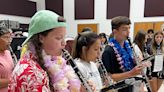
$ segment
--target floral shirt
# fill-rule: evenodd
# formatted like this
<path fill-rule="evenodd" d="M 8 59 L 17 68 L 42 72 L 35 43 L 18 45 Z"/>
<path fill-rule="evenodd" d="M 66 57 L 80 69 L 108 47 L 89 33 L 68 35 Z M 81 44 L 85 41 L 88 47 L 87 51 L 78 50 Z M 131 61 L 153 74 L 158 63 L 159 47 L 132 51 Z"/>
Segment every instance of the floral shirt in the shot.
<path fill-rule="evenodd" d="M 43 70 L 35 60 L 31 53 L 30 52 L 28 56 L 24 56 L 18 63 L 15 68 L 10 79 L 10 82 L 8 88 L 8 92 L 50 92 L 49 83 L 49 79 L 46 72 Z"/>

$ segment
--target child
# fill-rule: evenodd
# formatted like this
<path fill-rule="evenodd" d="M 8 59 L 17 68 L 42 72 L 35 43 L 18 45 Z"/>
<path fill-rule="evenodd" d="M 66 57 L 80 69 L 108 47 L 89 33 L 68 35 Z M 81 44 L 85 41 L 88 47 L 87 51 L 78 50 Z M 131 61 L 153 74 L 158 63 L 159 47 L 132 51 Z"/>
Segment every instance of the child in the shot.
<path fill-rule="evenodd" d="M 157 92 L 159 89 L 163 81 L 164 77 L 164 61 L 163 63 L 163 67 L 162 71 L 157 72 L 153 72 L 155 60 L 152 60 L 152 68 L 151 66 L 152 70 L 151 69 L 152 73 L 151 74 L 152 78 L 150 82 L 153 92 Z M 164 33 L 163 35 L 162 31 L 159 31 L 155 33 L 153 39 L 151 49 L 153 53 L 151 54 L 157 54 L 164 53 L 163 39 Z"/>
<path fill-rule="evenodd" d="M 92 84 L 95 84 L 96 92 L 99 92 L 102 87 L 102 83 L 100 75 L 97 67 L 95 63 L 96 59 L 99 58 L 100 54 L 100 45 L 101 43 L 99 37 L 96 33 L 90 32 L 85 32 L 81 33 L 76 37 L 73 49 L 72 55 L 75 60 L 76 63 L 83 75 L 87 80 L 88 81 L 92 82 Z"/>
<path fill-rule="evenodd" d="M 66 60 L 61 56 L 62 52 L 62 49 L 66 48 L 65 47 L 65 40 L 64 40 L 66 33 L 66 23 L 64 18 L 51 11 L 47 10 L 41 10 L 36 13 L 32 18 L 31 22 L 29 26 L 29 35 L 28 37 L 23 44 L 26 48 L 22 54 L 23 54 L 20 60 L 17 64 L 12 74 L 10 82 L 8 89 L 9 92 L 79 92 L 81 85 L 79 80 L 75 75 L 73 69 L 66 64 Z"/>

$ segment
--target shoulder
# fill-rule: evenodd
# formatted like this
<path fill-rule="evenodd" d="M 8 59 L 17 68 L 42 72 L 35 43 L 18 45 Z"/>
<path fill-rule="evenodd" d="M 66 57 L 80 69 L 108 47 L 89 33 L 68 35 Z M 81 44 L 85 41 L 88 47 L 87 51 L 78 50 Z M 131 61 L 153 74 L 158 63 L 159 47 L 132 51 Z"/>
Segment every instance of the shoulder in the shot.
<path fill-rule="evenodd" d="M 81 60 L 76 58 L 75 60 L 74 60 L 77 65 L 80 69 L 81 71 L 81 69 L 85 69 L 85 64 L 84 64 L 82 60 L 81 62 Z"/>
<path fill-rule="evenodd" d="M 24 87 L 26 87 L 23 89 L 27 90 L 27 89 L 32 91 L 32 88 L 33 90 L 36 86 L 36 90 L 40 90 L 41 87 L 42 88 L 48 87 L 48 83 L 49 83 L 48 77 L 46 73 L 43 69 L 39 68 L 35 62 L 34 64 L 34 61 L 30 60 L 32 61 L 28 61 L 24 59 L 22 59 L 16 66 L 12 74 L 10 81 L 9 87 L 12 88 L 13 84 L 15 84 L 17 85 L 13 87 L 15 87 L 19 89 L 19 88 Z M 29 62 L 33 62 L 33 63 L 29 63 Z M 40 88 L 38 88 L 39 86 Z M 42 91 L 38 91 L 40 92 Z M 23 85 L 25 86 L 22 86 Z"/>
<path fill-rule="evenodd" d="M 105 48 L 104 52 L 105 51 L 111 51 L 109 52 L 114 51 L 112 46 L 110 45 L 106 45 Z"/>

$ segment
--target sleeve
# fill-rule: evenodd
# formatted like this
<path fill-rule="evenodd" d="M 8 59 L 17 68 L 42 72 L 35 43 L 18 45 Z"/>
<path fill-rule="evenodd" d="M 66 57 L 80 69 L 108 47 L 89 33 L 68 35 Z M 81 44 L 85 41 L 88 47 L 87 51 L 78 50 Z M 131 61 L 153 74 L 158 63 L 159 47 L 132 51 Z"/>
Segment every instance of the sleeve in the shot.
<path fill-rule="evenodd" d="M 0 63 L 0 78 L 5 78 L 5 74 L 6 75 L 4 66 Z"/>
<path fill-rule="evenodd" d="M 140 62 L 143 58 L 143 55 L 141 51 L 138 46 L 138 45 L 135 44 L 134 46 L 134 50 L 136 55 L 140 60 Z"/>
<path fill-rule="evenodd" d="M 31 66 L 29 66 L 27 67 L 21 64 L 19 66 L 19 70 L 15 72 L 17 72 L 18 73 L 14 73 L 11 78 L 10 81 L 8 88 L 8 92 L 23 92 L 21 91 L 26 92 L 49 92 L 48 90 L 50 89 L 46 86 L 45 82 L 47 81 L 45 77 L 45 75 L 40 72 L 36 70 L 34 72 L 34 68 L 33 71 Z"/>
<path fill-rule="evenodd" d="M 116 59 L 114 51 L 112 47 L 108 45 L 105 47 L 105 49 L 102 55 L 102 61 L 107 71 L 107 72 L 114 73 L 115 71 L 115 66 L 116 60 L 114 59 Z"/>

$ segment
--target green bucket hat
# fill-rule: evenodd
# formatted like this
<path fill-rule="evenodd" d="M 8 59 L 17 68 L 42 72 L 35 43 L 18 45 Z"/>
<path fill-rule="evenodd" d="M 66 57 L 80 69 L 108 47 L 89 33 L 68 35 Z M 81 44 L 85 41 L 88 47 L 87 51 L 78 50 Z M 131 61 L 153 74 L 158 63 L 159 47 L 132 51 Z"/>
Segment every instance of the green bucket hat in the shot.
<path fill-rule="evenodd" d="M 59 15 L 51 11 L 47 10 L 41 10 L 37 12 L 36 12 L 34 16 L 31 18 L 31 23 L 30 21 L 28 32 L 28 36 L 26 40 L 24 41 L 22 45 L 25 45 L 33 35 L 37 34 L 41 32 L 47 31 L 47 30 L 59 27 L 66 27 L 66 22 L 64 21 L 59 21 L 59 18 L 61 18 Z"/>

